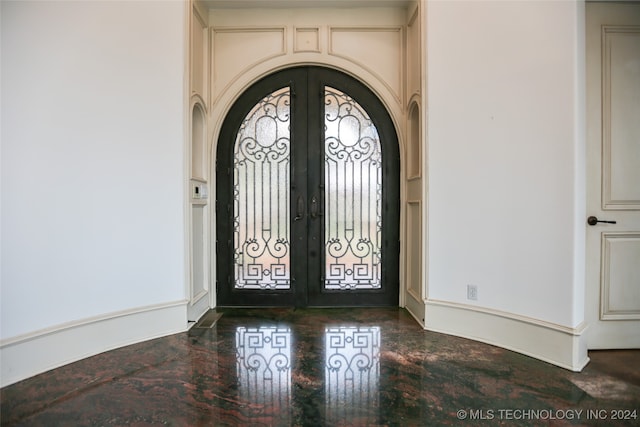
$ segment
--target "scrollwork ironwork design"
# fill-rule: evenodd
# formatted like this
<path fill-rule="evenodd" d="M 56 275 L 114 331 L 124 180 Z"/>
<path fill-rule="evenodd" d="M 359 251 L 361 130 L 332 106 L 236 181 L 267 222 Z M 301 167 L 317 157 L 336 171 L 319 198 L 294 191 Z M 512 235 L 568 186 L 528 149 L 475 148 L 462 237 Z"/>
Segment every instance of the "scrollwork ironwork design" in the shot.
<path fill-rule="evenodd" d="M 290 134 L 290 89 L 286 87 L 270 94 L 255 105 L 244 119 L 237 134 L 234 150 L 234 245 L 235 289 L 290 289 L 290 232 L 289 228 Z"/>
<path fill-rule="evenodd" d="M 379 289 L 381 285 L 381 256 L 382 206 L 381 202 L 382 184 L 382 156 L 380 140 L 376 127 L 360 104 L 343 92 L 331 87 L 325 87 L 324 103 L 325 157 L 325 258 L 326 262 L 324 288 L 330 290 L 350 290 Z"/>

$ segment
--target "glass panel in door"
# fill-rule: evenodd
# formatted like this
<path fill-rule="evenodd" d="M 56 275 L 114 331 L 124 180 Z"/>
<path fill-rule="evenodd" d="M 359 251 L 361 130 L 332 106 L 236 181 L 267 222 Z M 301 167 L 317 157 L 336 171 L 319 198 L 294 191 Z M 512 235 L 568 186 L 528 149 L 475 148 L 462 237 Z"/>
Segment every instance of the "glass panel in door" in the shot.
<path fill-rule="evenodd" d="M 382 157 L 380 140 L 377 129 L 361 105 L 340 90 L 325 85 L 324 96 L 324 154 L 325 158 L 324 173 L 325 227 L 324 233 L 325 247 L 325 265 L 324 289 L 336 291 L 369 290 L 381 288 L 382 207 Z"/>
<path fill-rule="evenodd" d="M 291 285 L 290 262 L 289 198 L 290 178 L 290 87 L 271 93 L 254 106 L 242 122 L 236 138 L 233 161 L 234 265 L 234 289 L 276 290 L 289 289 Z"/>

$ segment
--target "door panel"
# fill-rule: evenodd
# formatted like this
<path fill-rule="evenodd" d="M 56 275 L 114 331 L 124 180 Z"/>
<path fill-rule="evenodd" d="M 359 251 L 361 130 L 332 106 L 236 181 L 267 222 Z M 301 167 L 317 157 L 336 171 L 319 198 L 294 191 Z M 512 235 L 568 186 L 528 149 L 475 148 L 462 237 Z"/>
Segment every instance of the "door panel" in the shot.
<path fill-rule="evenodd" d="M 602 126 L 603 166 L 603 204 L 605 209 L 640 210 L 640 168 L 638 163 L 640 156 L 640 125 L 638 121 L 640 113 L 640 21 L 634 26 L 613 26 L 609 25 L 602 27 L 602 84 L 603 122 Z"/>
<path fill-rule="evenodd" d="M 380 289 L 381 284 L 381 197 L 382 183 L 380 142 L 377 130 L 361 106 L 341 91 L 325 86 L 324 103 L 325 108 L 324 119 L 324 173 L 325 227 L 324 231 L 325 257 L 324 290 Z"/>
<path fill-rule="evenodd" d="M 339 72 L 315 67 L 300 67 L 283 71 L 267 77 L 248 89 L 232 107 L 222 128 L 218 148 L 217 180 L 218 284 L 220 305 L 295 305 L 299 306 L 394 305 L 398 303 L 398 267 L 399 169 L 397 141 L 390 117 L 378 99 L 364 85 Z"/>
<path fill-rule="evenodd" d="M 586 318 L 589 324 L 588 335 L 588 348 L 593 349 L 618 348 L 640 348 L 640 121 L 640 9 L 639 4 L 587 3 L 587 151 L 588 175 L 587 202 L 588 214 L 603 222 L 590 221 L 587 227 L 587 279 Z"/>
<path fill-rule="evenodd" d="M 285 87 L 270 94 L 257 103 L 243 121 L 235 141 L 233 174 L 234 178 L 234 246 L 233 251 L 235 271 L 234 287 L 238 289 L 290 289 L 290 233 L 289 226 L 290 150 L 290 87 Z"/>
<path fill-rule="evenodd" d="M 602 232 L 602 252 L 601 293 L 600 314 L 601 320 L 640 320 L 640 233 L 620 233 Z"/>

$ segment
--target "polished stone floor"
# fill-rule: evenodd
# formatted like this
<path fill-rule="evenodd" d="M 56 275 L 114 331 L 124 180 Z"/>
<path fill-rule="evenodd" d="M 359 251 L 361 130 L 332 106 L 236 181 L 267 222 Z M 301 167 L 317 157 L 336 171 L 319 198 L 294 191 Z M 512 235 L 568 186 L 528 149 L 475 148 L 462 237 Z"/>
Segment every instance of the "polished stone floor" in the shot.
<path fill-rule="evenodd" d="M 40 426 L 144 426 L 157 424 L 179 426 L 347 426 L 528 425 L 537 426 L 588 425 L 599 426 L 640 425 L 640 351 L 592 353 L 593 362 L 580 373 L 574 373 L 513 352 L 469 340 L 423 331 L 404 309 L 261 309 L 226 310 L 212 327 L 194 327 L 190 331 L 110 351 L 37 376 L 0 390 L 1 425 Z"/>

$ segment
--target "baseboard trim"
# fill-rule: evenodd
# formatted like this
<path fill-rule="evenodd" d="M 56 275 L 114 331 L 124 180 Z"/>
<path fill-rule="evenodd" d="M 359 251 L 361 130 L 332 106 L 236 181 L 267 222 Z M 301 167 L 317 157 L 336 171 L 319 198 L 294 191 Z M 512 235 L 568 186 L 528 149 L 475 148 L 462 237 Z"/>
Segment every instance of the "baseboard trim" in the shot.
<path fill-rule="evenodd" d="M 177 301 L 125 310 L 66 323 L 0 341 L 0 388 L 47 371 L 100 353 L 128 345 L 185 331 L 187 327 L 187 301 Z"/>
<path fill-rule="evenodd" d="M 416 322 L 423 328 L 424 328 L 424 323 L 423 319 L 414 313 L 409 307 L 405 307 L 405 308 L 411 317 L 413 317 Z"/>
<path fill-rule="evenodd" d="M 405 299 L 405 305 L 404 307 L 411 316 L 424 328 L 425 320 L 425 304 L 423 300 L 416 299 L 414 295 L 408 293 Z"/>
<path fill-rule="evenodd" d="M 425 329 L 433 331 L 475 340 L 500 347 L 532 357 L 575 372 L 581 371 L 589 361 L 586 342 L 585 323 L 573 328 L 523 316 L 491 309 L 437 300 L 426 300 Z"/>

